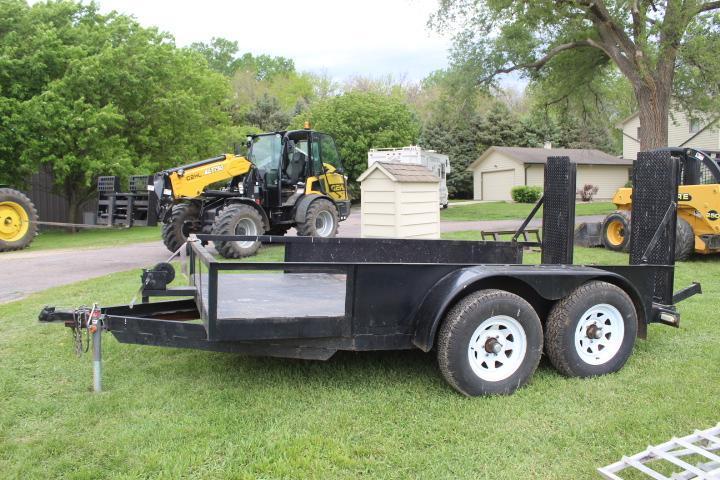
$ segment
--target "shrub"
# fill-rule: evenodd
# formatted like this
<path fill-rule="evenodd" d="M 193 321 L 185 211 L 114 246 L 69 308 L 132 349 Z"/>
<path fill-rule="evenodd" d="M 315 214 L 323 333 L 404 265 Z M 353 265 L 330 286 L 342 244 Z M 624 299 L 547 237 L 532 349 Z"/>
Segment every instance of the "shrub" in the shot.
<path fill-rule="evenodd" d="M 587 202 L 592 201 L 593 198 L 597 193 L 599 189 L 597 186 L 590 184 L 585 184 L 582 188 L 577 190 L 577 194 L 578 194 L 583 202 Z"/>
<path fill-rule="evenodd" d="M 516 186 L 511 189 L 511 196 L 514 201 L 520 203 L 533 203 L 537 202 L 540 197 L 542 193 L 542 188 L 535 186 Z"/>

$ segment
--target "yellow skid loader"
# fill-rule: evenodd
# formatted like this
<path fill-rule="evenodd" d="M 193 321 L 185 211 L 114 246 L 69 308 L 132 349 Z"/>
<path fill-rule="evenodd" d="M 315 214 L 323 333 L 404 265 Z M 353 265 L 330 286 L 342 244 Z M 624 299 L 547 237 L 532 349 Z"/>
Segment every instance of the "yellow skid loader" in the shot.
<path fill-rule="evenodd" d="M 720 253 L 720 168 L 717 162 L 717 153 L 710 153 L 688 148 L 670 148 L 671 153 L 681 159 L 681 176 L 677 202 L 677 222 L 675 255 L 677 260 L 685 260 L 694 252 L 700 254 Z M 608 215 L 602 223 L 601 234 L 602 244 L 608 249 L 618 251 L 628 251 L 630 247 L 632 188 L 620 188 L 612 199 L 618 210 Z"/>
<path fill-rule="evenodd" d="M 342 164 L 333 139 L 330 135 L 308 129 L 265 133 L 248 137 L 248 157 L 228 154 L 157 173 L 148 189 L 154 192 L 159 201 L 159 219 L 163 221 L 162 237 L 167 248 L 174 252 L 183 244 L 191 233 L 252 236 L 265 235 L 283 235 L 294 226 L 300 236 L 334 237 L 338 229 L 338 222 L 346 219 L 350 212 L 350 201 Z M 221 255 L 227 258 L 237 258 L 253 255 L 260 246 L 260 241 L 215 242 L 215 247 Z"/>

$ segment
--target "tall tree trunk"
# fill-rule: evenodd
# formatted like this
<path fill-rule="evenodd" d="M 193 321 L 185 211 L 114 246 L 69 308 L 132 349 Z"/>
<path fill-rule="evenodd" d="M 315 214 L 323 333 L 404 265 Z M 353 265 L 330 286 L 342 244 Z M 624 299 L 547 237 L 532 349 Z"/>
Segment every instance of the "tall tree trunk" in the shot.
<path fill-rule="evenodd" d="M 671 89 L 663 82 L 668 82 L 672 86 L 672 78 L 642 84 L 635 87 L 635 94 L 639 108 L 640 131 L 639 133 L 640 149 L 644 151 L 668 146 L 668 119 L 671 100 Z"/>

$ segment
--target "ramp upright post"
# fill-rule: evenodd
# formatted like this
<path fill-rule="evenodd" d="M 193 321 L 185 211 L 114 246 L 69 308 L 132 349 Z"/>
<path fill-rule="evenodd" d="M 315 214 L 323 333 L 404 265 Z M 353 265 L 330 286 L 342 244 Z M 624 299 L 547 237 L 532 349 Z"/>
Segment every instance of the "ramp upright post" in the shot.
<path fill-rule="evenodd" d="M 630 245 L 630 264 L 675 265 L 675 237 L 677 218 L 677 198 L 680 175 L 680 166 L 678 160 L 672 156 L 670 151 L 657 150 L 659 151 L 640 152 L 634 165 L 633 176 L 632 210 L 631 215 L 632 223 Z M 665 272 L 659 272 L 654 280 L 654 301 L 664 304 L 672 304 L 673 284 L 674 275 L 672 269 Z"/>
<path fill-rule="evenodd" d="M 543 202 L 544 206 L 543 215 L 542 253 L 540 261 L 544 264 L 573 264 L 576 185 L 576 165 L 570 162 L 569 156 L 549 157 L 545 166 Z"/>

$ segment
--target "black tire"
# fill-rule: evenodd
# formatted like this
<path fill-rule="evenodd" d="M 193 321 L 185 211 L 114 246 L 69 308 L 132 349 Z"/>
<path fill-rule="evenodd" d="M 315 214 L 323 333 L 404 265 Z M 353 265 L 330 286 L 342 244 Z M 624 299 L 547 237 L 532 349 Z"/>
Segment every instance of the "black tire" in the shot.
<path fill-rule="evenodd" d="M 336 207 L 331 201 L 322 198 L 312 202 L 309 207 L 306 213 L 305 220 L 297 224 L 296 228 L 299 236 L 311 236 L 316 237 L 331 238 L 336 236 L 338 229 L 339 215 Z M 329 226 L 328 222 L 333 222 Z"/>
<path fill-rule="evenodd" d="M 630 247 L 630 241 L 631 221 L 629 212 L 619 210 L 610 214 L 604 219 L 602 227 L 602 242 L 606 249 L 614 251 L 628 252 Z"/>
<path fill-rule="evenodd" d="M 259 212 L 253 206 L 242 204 L 233 204 L 223 209 L 215 219 L 212 231 L 213 235 L 260 235 L 264 233 L 263 220 Z M 254 255 L 260 247 L 261 241 L 250 242 L 252 241 L 242 242 L 238 241 L 224 242 L 216 242 L 214 244 L 217 251 L 225 258 L 241 258 Z"/>
<path fill-rule="evenodd" d="M 681 261 L 688 260 L 694 252 L 695 246 L 695 234 L 690 224 L 685 220 L 678 217 L 677 219 L 675 247 L 675 261 Z"/>
<path fill-rule="evenodd" d="M 615 285 L 601 281 L 590 281 L 574 290 L 570 295 L 556 303 L 551 310 L 547 320 L 545 334 L 546 352 L 553 366 L 561 373 L 570 377 L 586 377 L 597 376 L 616 372 L 623 367 L 631 354 L 637 334 L 638 319 L 634 304 L 625 291 Z M 599 325 L 604 327 L 599 331 L 591 325 Z M 618 340 L 621 331 L 623 336 Z M 576 333 L 580 336 L 577 340 Z"/>
<path fill-rule="evenodd" d="M 0 188 L 0 252 L 18 250 L 28 247 L 32 242 L 37 234 L 37 224 L 38 218 L 37 211 L 32 201 L 25 195 L 21 192 L 10 188 Z"/>
<path fill-rule="evenodd" d="M 519 296 L 502 290 L 482 290 L 468 295 L 455 305 L 446 316 L 438 334 L 437 353 L 440 370 L 445 379 L 454 389 L 467 396 L 510 394 L 528 382 L 538 366 L 542 352 L 543 338 L 542 326 L 537 314 L 531 305 Z M 487 329 L 498 321 L 507 323 L 509 318 L 513 322 L 503 329 Z M 504 350 L 511 340 L 518 348 Z M 497 351 L 487 351 L 497 345 L 501 344 Z M 510 359 L 508 364 L 502 365 L 505 358 Z M 512 336 L 513 331 L 518 334 L 518 338 Z M 524 339 L 524 354 L 521 343 Z M 499 375 L 493 379 L 493 374 Z"/>
<path fill-rule="evenodd" d="M 163 242 L 169 251 L 174 253 L 186 242 L 189 235 L 200 231 L 200 209 L 195 203 L 181 203 L 173 206 L 171 212 L 168 222 L 163 224 L 162 229 L 162 236 Z"/>

